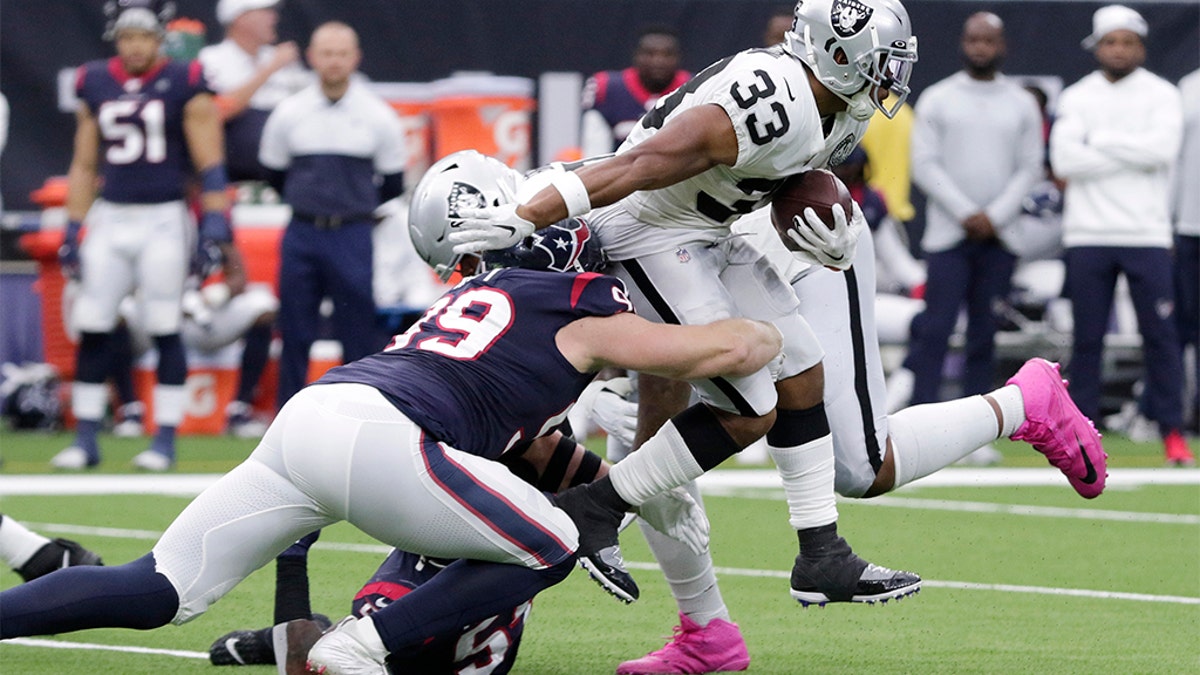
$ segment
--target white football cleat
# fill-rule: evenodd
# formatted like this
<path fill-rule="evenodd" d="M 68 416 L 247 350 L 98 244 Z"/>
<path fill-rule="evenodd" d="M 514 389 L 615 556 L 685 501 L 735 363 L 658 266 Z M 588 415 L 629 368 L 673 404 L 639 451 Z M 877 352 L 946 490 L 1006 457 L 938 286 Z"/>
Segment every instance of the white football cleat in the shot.
<path fill-rule="evenodd" d="M 308 653 L 307 668 L 318 675 L 390 675 L 385 663 L 387 654 L 369 616 L 359 620 L 349 615 L 320 638 Z M 378 643 L 373 646 L 366 643 L 368 641 Z"/>
<path fill-rule="evenodd" d="M 87 453 L 83 448 L 76 446 L 71 446 L 59 452 L 52 458 L 50 463 L 53 468 L 64 470 L 81 470 L 89 466 L 89 459 Z"/>
<path fill-rule="evenodd" d="M 146 450 L 134 456 L 132 463 L 134 467 L 147 471 L 156 472 L 164 472 L 172 468 L 174 463 L 172 459 L 160 453 L 153 450 Z"/>

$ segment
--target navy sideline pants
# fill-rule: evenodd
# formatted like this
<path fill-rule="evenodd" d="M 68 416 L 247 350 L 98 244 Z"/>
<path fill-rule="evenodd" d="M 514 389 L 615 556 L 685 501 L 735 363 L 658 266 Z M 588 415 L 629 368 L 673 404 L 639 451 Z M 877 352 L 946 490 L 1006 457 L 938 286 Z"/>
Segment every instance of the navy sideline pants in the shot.
<path fill-rule="evenodd" d="M 373 262 L 372 223 L 368 221 L 346 224 L 334 229 L 319 229 L 310 222 L 294 218 L 284 232 L 281 248 L 279 327 L 282 345 L 277 403 L 279 407 L 304 386 L 307 376 L 310 349 L 317 337 L 321 321 L 319 309 L 323 297 L 330 296 L 334 305 L 332 320 L 333 336 L 341 343 L 344 362 L 349 362 L 373 353 L 382 347 L 375 324 L 375 306 L 373 294 Z"/>
<path fill-rule="evenodd" d="M 1071 300 L 1074 323 L 1073 352 L 1069 367 L 1072 397 L 1083 413 L 1097 421 L 1100 411 L 1103 340 L 1108 328 L 1118 274 L 1123 272 L 1127 278 L 1142 340 L 1142 351 L 1146 381 L 1145 401 L 1148 412 L 1158 423 L 1163 434 L 1180 428 L 1182 412 L 1182 362 L 1176 323 L 1171 252 L 1167 248 L 1144 247 L 1071 247 L 1065 253 L 1066 268 L 1065 295 Z"/>
<path fill-rule="evenodd" d="M 1195 369 L 1194 380 L 1200 384 L 1200 236 L 1177 235 L 1175 239 L 1175 283 L 1177 320 L 1181 348 L 1190 344 L 1197 349 L 1198 355 L 1194 363 Z M 1200 416 L 1200 385 L 1195 398 L 1189 402 L 1193 421 Z"/>
<path fill-rule="evenodd" d="M 914 373 L 914 385 L 910 403 L 914 405 L 941 401 L 942 372 L 949 341 L 961 308 L 965 303 L 968 317 L 965 351 L 965 367 L 962 383 L 962 396 L 986 393 L 993 388 L 995 336 L 999 323 L 995 308 L 1009 293 L 1016 257 L 995 240 L 983 241 L 965 241 L 950 249 L 927 254 L 926 309 L 912 320 L 909 352 L 904 366 Z"/>

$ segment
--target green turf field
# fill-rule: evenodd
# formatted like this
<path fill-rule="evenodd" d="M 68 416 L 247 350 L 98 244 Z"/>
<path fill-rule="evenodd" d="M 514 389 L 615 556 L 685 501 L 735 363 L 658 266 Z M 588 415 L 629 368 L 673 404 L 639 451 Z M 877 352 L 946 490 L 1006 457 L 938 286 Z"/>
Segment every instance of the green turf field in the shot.
<path fill-rule="evenodd" d="M 919 596 L 883 606 L 848 606 L 802 609 L 788 597 L 786 576 L 796 546 L 777 490 L 710 491 L 707 500 L 713 525 L 713 551 L 725 597 L 750 646 L 752 673 L 1200 673 L 1200 469 L 1151 472 L 1185 484 L 1115 484 L 1095 502 L 1078 499 L 1063 480 L 1051 486 L 911 487 L 877 501 L 841 501 L 841 529 L 859 553 L 873 562 L 920 572 L 927 584 Z M 622 540 L 643 591 L 641 600 L 629 607 L 618 604 L 579 573 L 536 599 L 516 672 L 534 675 L 612 673 L 617 663 L 660 646 L 677 621 L 674 606 L 640 534 L 631 529 Z M 260 627 L 270 622 L 273 570 L 258 571 L 202 617 L 187 625 L 143 632 L 98 629 L 50 639 L 79 646 L 67 649 L 0 643 L 0 670 L 2 674 L 275 672 L 269 667 L 216 671 L 203 659 L 211 640 L 230 629 Z M 0 432 L 0 510 L 50 534 L 77 539 L 115 565 L 141 556 L 188 499 L 162 496 L 55 496 L 10 494 L 26 475 L 44 473 L 48 458 L 67 444 L 68 436 L 20 435 Z M 373 570 L 386 549 L 346 525 L 326 530 L 311 557 L 313 608 L 336 619 L 348 611 L 350 597 Z M 189 437 L 180 441 L 180 473 L 208 473 L 228 469 L 251 450 L 252 442 Z M 1161 466 L 1158 444 L 1139 445 L 1106 437 L 1114 479 L 1124 469 Z M 105 473 L 125 473 L 130 459 L 146 442 L 104 438 Z M 1022 444 L 1004 443 L 1005 467 L 1041 467 L 1045 461 Z M 0 588 L 20 582 L 14 573 L 2 572 Z M 140 654 L 127 648 L 168 651 Z"/>

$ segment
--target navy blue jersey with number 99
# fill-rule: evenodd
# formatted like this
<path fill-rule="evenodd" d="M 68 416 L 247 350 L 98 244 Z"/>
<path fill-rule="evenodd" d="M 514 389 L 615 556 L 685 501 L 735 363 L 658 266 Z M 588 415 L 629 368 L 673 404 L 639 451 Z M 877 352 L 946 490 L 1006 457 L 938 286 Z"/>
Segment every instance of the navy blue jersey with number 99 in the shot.
<path fill-rule="evenodd" d="M 558 426 L 594 373 L 580 373 L 560 354 L 554 339 L 560 328 L 582 317 L 611 315 L 633 310 L 622 283 L 613 277 L 591 273 L 575 274 L 508 268 L 467 279 L 441 297 L 408 331 L 395 337 L 384 351 L 330 370 L 316 384 L 336 382 L 366 384 L 377 389 L 434 438 L 460 450 L 494 460 L 518 442 L 542 436 Z"/>

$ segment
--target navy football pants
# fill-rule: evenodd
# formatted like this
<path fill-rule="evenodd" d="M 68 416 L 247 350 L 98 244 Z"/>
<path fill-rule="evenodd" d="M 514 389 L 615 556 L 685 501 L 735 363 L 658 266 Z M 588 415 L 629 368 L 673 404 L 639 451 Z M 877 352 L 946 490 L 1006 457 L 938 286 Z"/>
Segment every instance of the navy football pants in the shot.
<path fill-rule="evenodd" d="M 926 309 L 913 319 L 909 352 L 904 365 L 914 373 L 913 405 L 940 401 L 943 364 L 960 309 L 965 303 L 968 319 L 965 350 L 966 361 L 962 382 L 962 396 L 986 393 L 993 388 L 994 368 L 994 341 L 999 322 L 993 307 L 1009 294 L 1016 257 L 995 240 L 985 241 L 965 241 L 948 250 L 927 254 Z"/>
<path fill-rule="evenodd" d="M 306 383 L 310 347 L 317 338 L 321 322 L 319 310 L 322 299 L 327 296 L 335 303 L 332 319 L 333 336 L 341 343 L 344 363 L 356 360 L 372 353 L 384 346 L 375 325 L 375 305 L 373 295 L 373 264 L 372 223 L 366 222 L 348 224 L 336 229 L 319 229 L 309 222 L 293 219 L 285 231 L 282 242 L 279 293 L 280 297 L 279 326 L 282 342 L 278 396 L 279 408 Z"/>
<path fill-rule="evenodd" d="M 1118 274 L 1123 272 L 1127 278 L 1142 340 L 1142 352 L 1146 373 L 1145 406 L 1164 434 L 1181 426 L 1182 404 L 1181 400 L 1182 368 L 1174 304 L 1171 252 L 1167 248 L 1145 247 L 1071 247 L 1065 253 L 1067 275 L 1063 293 L 1071 300 L 1074 323 L 1073 352 L 1069 367 L 1072 398 L 1084 414 L 1096 421 L 1100 412 L 1103 340 L 1108 328 Z"/>

